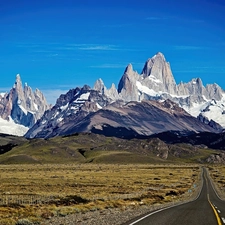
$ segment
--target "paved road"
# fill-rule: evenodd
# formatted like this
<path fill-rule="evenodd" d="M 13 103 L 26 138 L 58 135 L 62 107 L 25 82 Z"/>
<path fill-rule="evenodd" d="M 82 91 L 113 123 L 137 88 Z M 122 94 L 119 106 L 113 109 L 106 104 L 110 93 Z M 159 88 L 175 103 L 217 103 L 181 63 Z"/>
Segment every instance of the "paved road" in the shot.
<path fill-rule="evenodd" d="M 194 201 L 177 206 L 161 210 L 156 211 L 146 215 L 146 218 L 140 218 L 132 221 L 127 224 L 134 225 L 193 225 L 225 225 L 225 202 L 219 199 L 212 186 L 207 173 L 204 168 L 203 175 L 203 185 L 202 190 L 198 198 Z"/>

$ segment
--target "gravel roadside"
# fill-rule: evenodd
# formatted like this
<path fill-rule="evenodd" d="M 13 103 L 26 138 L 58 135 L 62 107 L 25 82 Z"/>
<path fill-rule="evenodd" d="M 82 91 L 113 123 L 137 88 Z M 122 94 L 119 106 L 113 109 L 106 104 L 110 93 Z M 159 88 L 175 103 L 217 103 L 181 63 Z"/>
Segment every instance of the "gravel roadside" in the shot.
<path fill-rule="evenodd" d="M 91 211 L 85 213 L 81 213 L 71 214 L 64 217 L 54 217 L 44 222 L 43 225 L 121 225 L 139 216 L 150 212 L 173 204 L 169 203 L 171 204 L 167 204 L 150 206 L 145 205 L 136 207 L 128 208 L 125 210 L 120 209 L 116 208 L 112 208 L 103 210 Z"/>
<path fill-rule="evenodd" d="M 43 223 L 43 225 L 96 225 L 118 225 L 123 224 L 131 219 L 141 215 L 150 211 L 151 211 L 151 208 L 146 206 L 139 206 L 141 207 L 133 208 L 129 208 L 125 210 L 117 209 L 119 208 L 114 208 L 103 210 L 94 211 L 90 212 L 82 213 L 71 214 L 64 217 L 54 217 L 50 219 Z"/>

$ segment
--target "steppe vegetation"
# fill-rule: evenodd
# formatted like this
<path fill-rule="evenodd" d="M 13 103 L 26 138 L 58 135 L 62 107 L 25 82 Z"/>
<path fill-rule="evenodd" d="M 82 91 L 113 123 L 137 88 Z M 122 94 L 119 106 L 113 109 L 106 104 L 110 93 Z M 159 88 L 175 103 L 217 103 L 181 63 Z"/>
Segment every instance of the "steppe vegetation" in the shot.
<path fill-rule="evenodd" d="M 141 139 L 134 139 L 128 140 L 87 133 L 83 133 L 62 137 L 56 137 L 49 139 L 33 139 L 29 140 L 16 138 L 12 136 L 0 137 L 0 164 L 46 164 L 50 163 L 57 164 L 80 163 L 120 163 L 124 164 L 129 163 L 138 163 L 143 164 L 154 163 L 199 163 L 199 162 L 203 163 L 213 154 L 218 152 L 218 151 L 198 146 L 193 146 L 189 144 L 182 143 L 174 144 L 167 144 L 157 138 Z"/>
<path fill-rule="evenodd" d="M 195 165 L 171 165 L 129 164 L 125 165 L 117 164 L 29 164 L 25 165 L 0 165 L 0 177 L 1 181 L 0 188 L 0 225 L 14 225 L 18 221 L 30 221 L 34 224 L 44 224 L 44 220 L 54 216 L 63 216 L 73 213 L 92 211 L 110 208 L 118 208 L 122 210 L 131 207 L 136 207 L 140 205 L 156 205 L 183 200 L 188 198 L 195 193 L 199 184 L 200 175 L 201 168 Z"/>
<path fill-rule="evenodd" d="M 210 177 L 212 178 L 213 182 L 214 186 L 215 184 L 215 190 L 216 188 L 217 192 L 222 199 L 225 200 L 225 166 L 223 165 L 213 165 L 215 166 L 210 166 L 208 172 L 209 170 Z"/>

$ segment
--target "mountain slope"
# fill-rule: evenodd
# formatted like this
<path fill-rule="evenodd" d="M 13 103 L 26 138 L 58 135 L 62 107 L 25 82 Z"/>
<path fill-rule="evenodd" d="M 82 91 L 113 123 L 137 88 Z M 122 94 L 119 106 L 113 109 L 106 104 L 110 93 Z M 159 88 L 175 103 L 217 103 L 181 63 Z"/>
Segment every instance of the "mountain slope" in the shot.
<path fill-rule="evenodd" d="M 147 136 L 156 133 L 172 130 L 189 131 L 200 132 L 205 131 L 212 132 L 216 132 L 217 130 L 191 116 L 176 104 L 169 100 L 162 102 L 154 101 L 130 102 L 125 104 L 124 102 L 114 102 L 110 104 L 108 99 L 104 95 L 85 87 L 84 88 L 75 90 L 74 97 L 70 98 L 69 96 L 71 91 L 66 94 L 66 99 L 62 107 L 60 103 L 57 108 L 55 105 L 51 110 L 46 112 L 42 118 L 29 130 L 25 136 L 28 138 L 48 138 L 60 135 L 60 136 L 72 134 L 78 132 L 91 132 L 103 134 L 107 136 L 114 136 L 126 138 L 130 138 L 138 136 Z"/>
<path fill-rule="evenodd" d="M 215 132 L 215 129 L 201 122 L 197 119 L 191 116 L 176 104 L 170 101 L 171 100 L 167 100 L 162 103 L 154 101 L 130 102 L 123 106 L 118 107 L 113 105 L 110 105 L 104 109 L 100 110 L 95 113 L 90 115 L 77 125 L 71 130 L 69 130 L 69 133 L 78 132 L 82 131 L 83 132 L 91 131 L 97 133 L 108 135 L 117 136 L 123 138 L 139 136 L 148 136 L 152 134 L 157 133 L 164 131 L 172 130 L 189 131 L 200 132 L 204 131 Z M 125 130 L 121 130 L 123 128 L 127 129 L 125 134 Z M 113 133 L 109 130 L 113 129 Z"/>
<path fill-rule="evenodd" d="M 94 90 L 90 89 L 86 84 L 83 88 L 72 89 L 65 94 L 60 96 L 57 101 L 55 106 L 45 112 L 42 118 L 38 120 L 36 124 L 24 135 L 28 138 L 40 137 L 45 138 L 66 134 L 66 131 L 70 129 L 77 124 L 79 124 L 85 117 L 94 112 L 95 112 L 109 104 L 109 100 L 106 96 L 101 94 Z"/>

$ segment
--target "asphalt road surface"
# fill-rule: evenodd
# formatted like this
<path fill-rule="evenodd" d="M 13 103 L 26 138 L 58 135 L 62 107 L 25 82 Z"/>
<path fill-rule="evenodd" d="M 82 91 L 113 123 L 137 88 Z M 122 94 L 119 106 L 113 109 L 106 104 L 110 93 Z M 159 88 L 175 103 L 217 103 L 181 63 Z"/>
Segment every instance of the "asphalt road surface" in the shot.
<path fill-rule="evenodd" d="M 225 225 L 225 202 L 220 199 L 215 192 L 208 177 L 208 175 L 204 168 L 203 173 L 203 186 L 200 194 L 198 198 L 191 202 L 176 206 L 168 208 L 155 211 L 135 220 L 134 220 L 126 224 L 133 225 Z"/>

